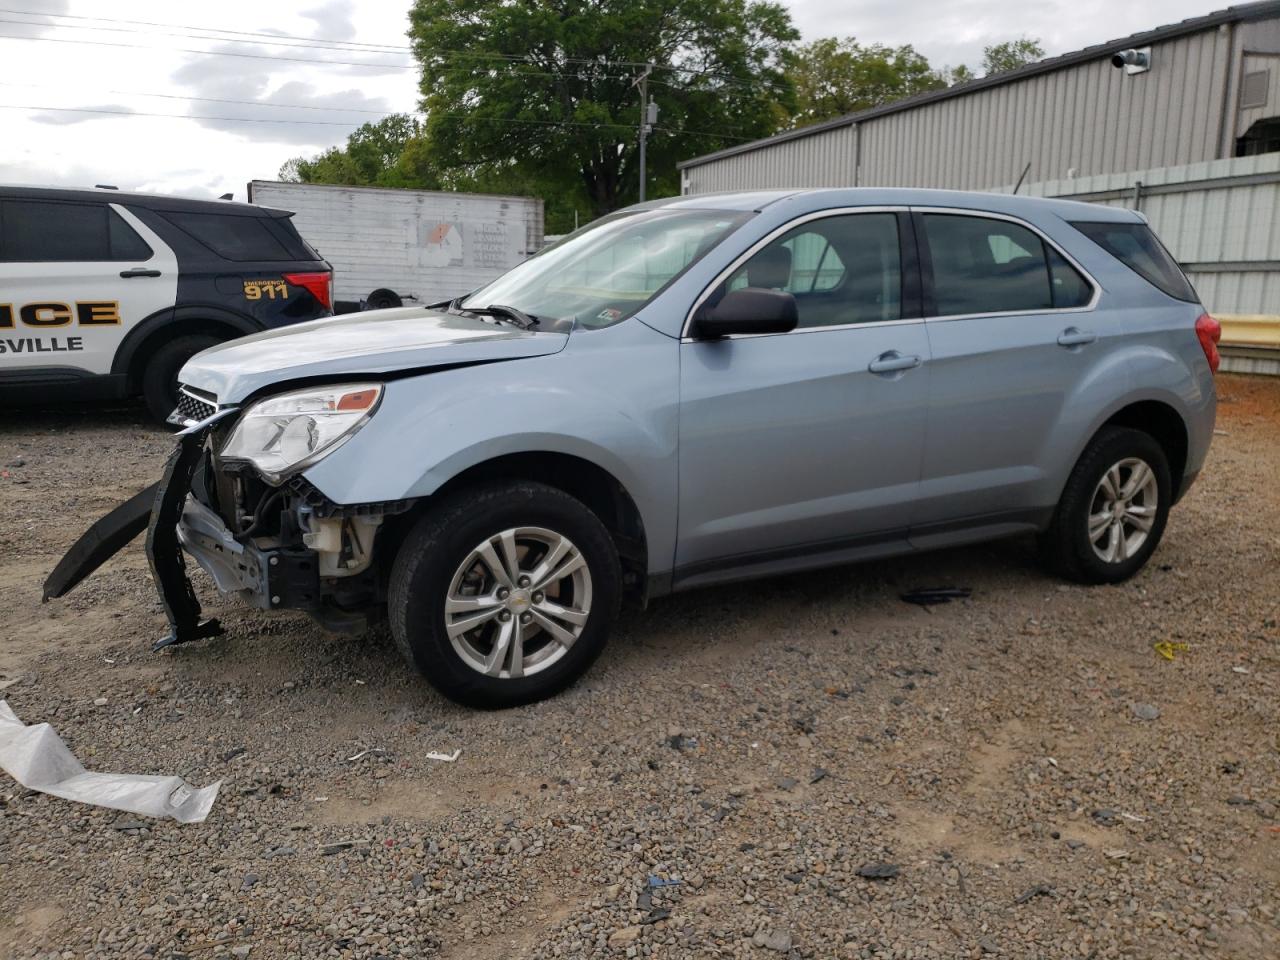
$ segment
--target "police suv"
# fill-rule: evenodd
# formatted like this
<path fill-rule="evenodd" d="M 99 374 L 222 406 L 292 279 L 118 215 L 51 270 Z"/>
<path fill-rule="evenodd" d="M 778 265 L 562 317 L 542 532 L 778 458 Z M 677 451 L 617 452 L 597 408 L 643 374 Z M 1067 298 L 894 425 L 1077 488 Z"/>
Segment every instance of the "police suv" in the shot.
<path fill-rule="evenodd" d="M 0 186 L 0 394 L 16 398 L 61 396 L 115 398 L 141 395 L 156 419 L 170 418 L 182 401 L 193 399 L 179 394 L 176 376 L 188 359 L 201 350 L 247 334 L 331 315 L 332 268 L 293 228 L 290 212 L 245 204 L 118 192 L 107 187 L 89 190 Z"/>

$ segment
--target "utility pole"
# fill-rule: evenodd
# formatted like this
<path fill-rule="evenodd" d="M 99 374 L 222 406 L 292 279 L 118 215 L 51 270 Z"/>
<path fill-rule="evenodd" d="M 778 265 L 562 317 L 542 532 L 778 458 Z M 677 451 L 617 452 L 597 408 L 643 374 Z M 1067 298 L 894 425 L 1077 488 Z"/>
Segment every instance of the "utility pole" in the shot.
<path fill-rule="evenodd" d="M 647 178 L 646 161 L 646 139 L 656 122 L 658 110 L 657 104 L 649 102 L 647 87 L 648 79 L 655 66 L 650 62 L 636 82 L 640 89 L 641 109 L 641 116 L 639 128 L 639 201 L 644 202 L 646 198 L 646 182 Z"/>

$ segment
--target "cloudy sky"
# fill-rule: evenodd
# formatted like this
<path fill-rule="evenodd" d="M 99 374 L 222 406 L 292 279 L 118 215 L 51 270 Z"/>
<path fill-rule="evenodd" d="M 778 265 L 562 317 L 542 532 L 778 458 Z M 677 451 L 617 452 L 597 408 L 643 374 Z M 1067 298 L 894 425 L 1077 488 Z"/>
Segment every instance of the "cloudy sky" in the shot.
<path fill-rule="evenodd" d="M 414 109 L 417 78 L 405 46 L 407 0 L 221 0 L 213 4 L 180 4 L 162 0 L 0 0 L 0 182 L 85 185 L 101 184 L 212 197 L 229 191 L 242 200 L 249 179 L 274 179 L 283 161 L 340 143 L 355 126 L 389 112 Z M 1020 35 L 1038 36 L 1051 56 L 1227 5 L 1205 0 L 976 0 L 788 0 L 795 20 L 806 39 L 835 34 L 891 44 L 912 43 L 936 65 L 977 64 L 984 45 Z M 281 37 L 268 47 L 255 33 Z"/>

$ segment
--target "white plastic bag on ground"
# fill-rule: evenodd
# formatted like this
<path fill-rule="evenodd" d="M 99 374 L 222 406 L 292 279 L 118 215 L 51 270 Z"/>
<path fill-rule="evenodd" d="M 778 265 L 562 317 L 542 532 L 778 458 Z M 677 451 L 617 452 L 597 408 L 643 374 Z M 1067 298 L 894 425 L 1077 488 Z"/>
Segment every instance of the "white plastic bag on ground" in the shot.
<path fill-rule="evenodd" d="M 208 815 L 220 786 L 220 781 L 201 789 L 193 788 L 180 777 L 95 773 L 86 771 L 49 724 L 24 725 L 4 700 L 0 700 L 0 767 L 24 787 L 62 798 L 154 817 L 170 817 L 182 823 L 203 821 Z"/>

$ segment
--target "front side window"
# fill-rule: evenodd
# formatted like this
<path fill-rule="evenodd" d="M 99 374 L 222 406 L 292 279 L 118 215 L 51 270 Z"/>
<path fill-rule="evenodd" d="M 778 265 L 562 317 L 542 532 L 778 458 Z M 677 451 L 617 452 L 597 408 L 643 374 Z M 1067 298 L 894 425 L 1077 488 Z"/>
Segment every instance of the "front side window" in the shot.
<path fill-rule="evenodd" d="M 897 217 L 894 213 L 870 213 L 833 216 L 807 222 L 776 238 L 739 267 L 707 302 L 713 306 L 726 291 L 749 287 L 780 290 L 792 294 L 796 300 L 800 328 L 829 326 L 895 320 L 902 317 L 902 276 Z"/>
<path fill-rule="evenodd" d="M 527 260 L 467 298 L 459 306 L 465 310 L 497 305 L 514 307 L 539 319 L 539 331 L 574 324 L 590 329 L 609 326 L 628 318 L 753 214 L 728 211 L 655 209 L 604 217 Z"/>
<path fill-rule="evenodd" d="M 0 260 L 11 262 L 99 262 L 148 260 L 153 252 L 127 222 L 105 203 L 22 200 L 0 202 Z"/>
<path fill-rule="evenodd" d="M 932 264 L 933 290 L 936 316 L 947 316 L 1061 309 L 1086 306 L 1092 298 L 1092 287 L 1078 271 L 1033 231 L 1008 221 L 955 214 L 923 214 L 920 219 L 923 224 L 923 235 Z"/>

